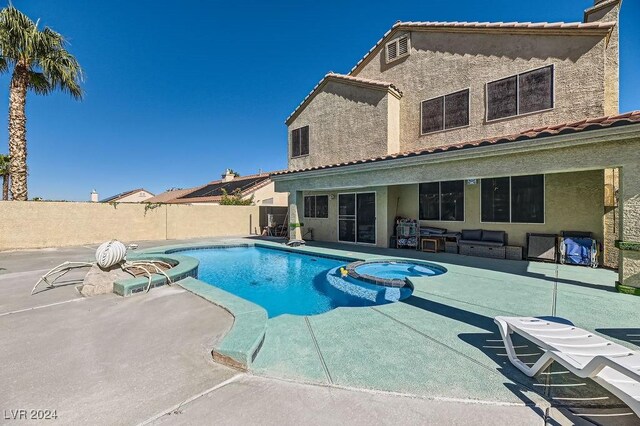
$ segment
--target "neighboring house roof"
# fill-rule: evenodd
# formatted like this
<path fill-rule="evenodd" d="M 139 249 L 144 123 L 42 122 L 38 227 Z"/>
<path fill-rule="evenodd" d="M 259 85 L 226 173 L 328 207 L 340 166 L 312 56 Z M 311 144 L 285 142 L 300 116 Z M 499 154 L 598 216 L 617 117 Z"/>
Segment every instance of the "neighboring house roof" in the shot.
<path fill-rule="evenodd" d="M 395 86 L 391 83 L 382 81 L 375 80 L 356 77 L 348 75 L 340 74 L 329 72 L 321 79 L 311 91 L 295 109 L 285 121 L 287 125 L 303 110 L 322 89 L 329 81 L 335 81 L 348 84 L 375 89 L 379 89 L 389 91 L 399 98 L 402 96 L 402 92 Z"/>
<path fill-rule="evenodd" d="M 154 203 L 163 203 L 168 202 L 173 199 L 178 198 L 196 189 L 197 188 L 187 188 L 185 189 L 179 189 L 171 190 L 164 192 L 144 201 Z"/>
<path fill-rule="evenodd" d="M 551 23 L 545 22 L 534 23 L 530 22 L 455 22 L 405 22 L 397 21 L 350 71 L 349 76 L 357 73 L 363 65 L 367 63 L 372 55 L 376 53 L 383 46 L 385 42 L 398 32 L 403 31 L 461 32 L 485 32 L 511 34 L 529 34 L 562 35 L 576 34 L 581 35 L 599 35 L 608 36 L 617 22 L 598 22 L 586 23 L 574 22 L 570 23 L 560 22 Z"/>
<path fill-rule="evenodd" d="M 149 202 L 155 202 L 176 204 L 189 203 L 201 203 L 206 202 L 213 203 L 220 202 L 223 195 L 223 189 L 230 195 L 236 191 L 239 190 L 243 197 L 247 197 L 257 190 L 271 183 L 270 173 L 259 174 L 236 177 L 232 180 L 228 181 L 220 180 L 213 181 L 201 186 L 182 190 L 168 191 L 153 198 L 146 201 Z"/>
<path fill-rule="evenodd" d="M 519 133 L 491 138 L 481 139 L 419 150 L 400 153 L 365 159 L 327 165 L 273 173 L 272 176 L 276 176 L 315 170 L 327 169 L 359 164 L 377 162 L 407 157 L 420 156 L 438 153 L 467 149 L 485 146 L 525 141 L 553 136 L 589 131 L 635 124 L 640 124 L 640 110 L 618 115 L 586 119 L 580 121 L 529 129 Z"/>
<path fill-rule="evenodd" d="M 152 195 L 154 194 L 150 192 L 143 188 L 139 188 L 133 190 L 127 191 L 104 199 L 100 201 L 104 203 L 116 201 L 122 198 L 129 196 L 138 192 L 143 191 L 147 192 Z"/>

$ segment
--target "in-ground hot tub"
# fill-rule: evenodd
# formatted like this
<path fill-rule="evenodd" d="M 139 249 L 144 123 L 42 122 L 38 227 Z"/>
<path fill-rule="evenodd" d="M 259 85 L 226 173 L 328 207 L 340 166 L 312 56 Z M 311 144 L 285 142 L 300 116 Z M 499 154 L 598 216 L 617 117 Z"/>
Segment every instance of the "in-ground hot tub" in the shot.
<path fill-rule="evenodd" d="M 408 284 L 407 277 L 428 277 L 440 275 L 446 272 L 446 268 L 430 263 L 399 260 L 375 260 L 366 262 L 355 262 L 347 265 L 347 270 L 350 277 L 374 284 L 393 287 L 403 287 Z"/>

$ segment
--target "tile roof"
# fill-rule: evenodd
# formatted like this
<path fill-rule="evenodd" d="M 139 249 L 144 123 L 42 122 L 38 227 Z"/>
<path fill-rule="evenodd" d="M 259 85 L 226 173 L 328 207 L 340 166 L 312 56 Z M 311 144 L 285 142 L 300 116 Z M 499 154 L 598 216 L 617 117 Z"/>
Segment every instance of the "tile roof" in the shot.
<path fill-rule="evenodd" d="M 329 72 L 318 82 L 310 92 L 287 118 L 284 122 L 287 124 L 307 105 L 325 84 L 329 81 L 337 81 L 349 84 L 362 85 L 375 88 L 385 89 L 395 93 L 398 97 L 402 97 L 402 93 L 393 83 L 369 79 Z"/>
<path fill-rule="evenodd" d="M 524 32 L 539 31 L 554 34 L 562 34 L 566 32 L 594 32 L 608 34 L 617 22 L 595 22 L 589 23 L 573 22 L 569 23 L 561 22 L 540 22 L 536 23 L 528 22 L 460 22 L 454 21 L 448 22 L 416 21 L 396 22 L 356 64 L 350 71 L 348 75 L 353 75 L 356 71 L 367 59 L 370 55 L 376 51 L 387 38 L 392 33 L 403 30 L 426 31 L 475 31 Z"/>
<path fill-rule="evenodd" d="M 621 0 L 603 0 L 598 3 L 588 8 L 584 11 L 585 21 L 586 23 L 588 15 L 596 11 L 603 9 L 607 7 L 612 6 L 621 2 Z"/>
<path fill-rule="evenodd" d="M 166 203 L 171 201 L 197 189 L 199 187 L 193 187 L 195 188 L 178 189 L 166 191 L 151 198 L 145 200 L 145 202 L 154 203 Z"/>
<path fill-rule="evenodd" d="M 140 191 L 144 191 L 149 193 L 153 195 L 150 191 L 148 191 L 143 188 L 139 188 L 132 190 L 123 192 L 113 196 L 104 199 L 100 201 L 101 203 L 117 201 L 117 200 L 125 197 Z"/>
<path fill-rule="evenodd" d="M 230 181 L 225 182 L 221 179 L 212 181 L 206 184 L 191 188 L 165 192 L 145 202 L 154 202 L 174 204 L 202 203 L 206 202 L 213 203 L 219 202 L 222 199 L 221 188 L 226 188 L 230 194 L 237 188 L 241 190 L 243 196 L 247 196 L 258 189 L 270 183 L 270 175 L 277 172 L 256 174 L 237 177 Z"/>
<path fill-rule="evenodd" d="M 525 29 L 611 29 L 616 23 L 614 22 L 593 22 L 589 23 L 575 22 L 539 22 L 535 23 L 531 22 L 460 22 L 454 21 L 448 22 L 426 21 L 407 21 L 403 22 L 399 21 L 394 24 L 392 28 L 404 27 L 411 28 L 471 28 L 494 29 L 506 29 L 510 28 Z"/>
<path fill-rule="evenodd" d="M 551 126 L 547 126 L 530 129 L 514 134 L 476 140 L 412 151 L 365 159 L 333 164 L 273 173 L 272 176 L 277 176 L 315 170 L 319 170 L 389 160 L 447 152 L 486 146 L 532 140 L 551 136 L 575 133 L 634 124 L 640 124 L 640 110 L 612 116 L 605 116 Z"/>

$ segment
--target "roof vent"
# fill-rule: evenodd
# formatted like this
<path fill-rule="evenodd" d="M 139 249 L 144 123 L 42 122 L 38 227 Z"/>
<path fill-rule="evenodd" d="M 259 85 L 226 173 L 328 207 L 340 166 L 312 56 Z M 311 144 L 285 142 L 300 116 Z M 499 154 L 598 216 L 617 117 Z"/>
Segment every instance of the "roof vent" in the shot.
<path fill-rule="evenodd" d="M 410 42 L 409 33 L 393 40 L 386 44 L 386 62 L 389 63 L 406 56 L 410 55 Z"/>

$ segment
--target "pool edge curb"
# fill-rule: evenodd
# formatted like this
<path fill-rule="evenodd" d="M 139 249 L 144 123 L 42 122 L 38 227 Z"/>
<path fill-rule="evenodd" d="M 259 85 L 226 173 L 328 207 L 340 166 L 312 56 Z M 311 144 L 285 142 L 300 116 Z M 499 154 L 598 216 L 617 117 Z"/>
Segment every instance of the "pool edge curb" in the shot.
<path fill-rule="evenodd" d="M 229 331 L 210 349 L 214 361 L 242 371 L 248 370 L 262 347 L 266 334 L 268 316 L 266 310 L 259 306 L 216 287 L 210 285 L 192 277 L 187 277 L 176 284 L 199 297 L 229 312 L 235 318 Z"/>

